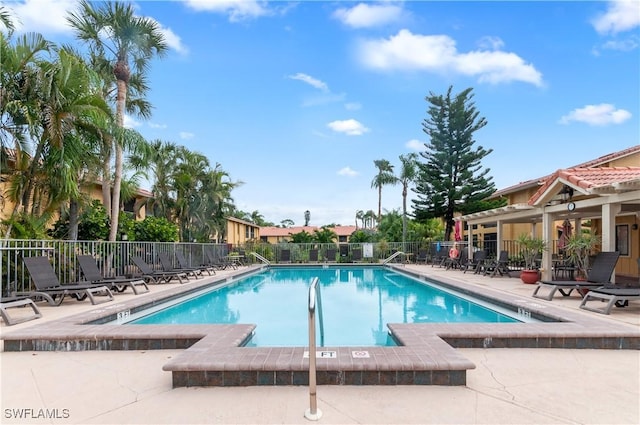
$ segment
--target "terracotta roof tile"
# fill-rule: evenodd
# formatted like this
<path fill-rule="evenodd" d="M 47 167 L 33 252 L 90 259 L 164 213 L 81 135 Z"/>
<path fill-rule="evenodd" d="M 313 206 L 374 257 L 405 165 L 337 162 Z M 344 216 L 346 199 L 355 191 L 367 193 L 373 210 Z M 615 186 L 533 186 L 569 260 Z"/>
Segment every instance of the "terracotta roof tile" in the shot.
<path fill-rule="evenodd" d="M 528 205 L 535 205 L 539 199 L 545 195 L 551 187 L 555 185 L 560 180 L 586 193 L 591 193 L 621 185 L 640 186 L 640 167 L 597 167 L 583 168 L 581 167 L 558 170 L 549 177 L 546 181 L 530 199 Z"/>
<path fill-rule="evenodd" d="M 604 165 L 612 161 L 640 152 L 640 145 L 636 145 L 619 151 L 604 155 L 595 159 L 569 167 L 569 169 L 586 168 L 596 167 Z M 529 180 L 498 190 L 491 195 L 490 200 L 504 195 L 542 184 L 555 175 L 553 174 L 552 174 Z"/>

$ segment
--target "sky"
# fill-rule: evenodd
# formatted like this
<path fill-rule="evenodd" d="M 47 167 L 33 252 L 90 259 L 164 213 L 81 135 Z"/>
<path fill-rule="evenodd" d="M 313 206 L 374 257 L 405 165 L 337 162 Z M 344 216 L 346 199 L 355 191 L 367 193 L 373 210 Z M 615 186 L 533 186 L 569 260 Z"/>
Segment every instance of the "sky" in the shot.
<path fill-rule="evenodd" d="M 267 220 L 277 224 L 288 218 L 303 226 L 305 210 L 310 210 L 310 225 L 355 224 L 356 211 L 378 210 L 378 192 L 370 186 L 376 172 L 374 160 L 387 159 L 400 171 L 400 155 L 424 151 L 429 139 L 423 131 L 430 93 L 443 96 L 451 85 L 454 94 L 473 87 L 473 104 L 489 124 L 475 133 L 475 145 L 493 151 L 480 162 L 500 190 L 640 143 L 640 1 L 446 1 L 328 1 L 176 0 L 133 2 L 138 15 L 156 19 L 170 48 L 166 56 L 150 63 L 148 99 L 154 107 L 149 120 L 126 116 L 126 124 L 140 132 L 146 139 L 172 142 L 207 156 L 213 168 L 218 162 L 233 180 L 244 183 L 232 193 L 237 208 L 250 213 L 257 210 Z M 37 31 L 53 42 L 79 45 L 65 19 L 78 3 L 68 0 L 1 1 L 17 18 L 18 33 Z M 382 211 L 402 210 L 401 186 L 385 186 L 382 193 Z"/>

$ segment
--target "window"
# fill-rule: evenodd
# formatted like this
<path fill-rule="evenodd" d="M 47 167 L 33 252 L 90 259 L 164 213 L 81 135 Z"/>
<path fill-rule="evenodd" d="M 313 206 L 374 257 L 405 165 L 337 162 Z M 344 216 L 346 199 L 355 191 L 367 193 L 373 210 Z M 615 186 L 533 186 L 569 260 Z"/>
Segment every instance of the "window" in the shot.
<path fill-rule="evenodd" d="M 616 251 L 619 251 L 621 256 L 629 256 L 629 225 L 625 224 L 623 225 L 616 225 L 616 234 L 615 247 Z"/>

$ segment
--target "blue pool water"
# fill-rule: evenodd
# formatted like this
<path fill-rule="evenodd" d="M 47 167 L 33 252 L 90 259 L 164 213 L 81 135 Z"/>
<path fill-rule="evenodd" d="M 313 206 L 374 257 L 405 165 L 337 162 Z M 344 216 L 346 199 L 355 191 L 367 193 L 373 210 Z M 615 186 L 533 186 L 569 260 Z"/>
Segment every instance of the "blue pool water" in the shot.
<path fill-rule="evenodd" d="M 313 277 L 318 277 L 321 290 L 323 329 L 323 341 L 318 329 L 316 333 L 318 345 L 331 346 L 376 346 L 395 345 L 388 333 L 386 323 L 514 322 L 518 320 L 386 268 L 372 267 L 325 268 L 321 267 L 307 268 L 269 268 L 193 298 L 129 322 L 133 324 L 171 324 L 252 323 L 258 325 L 249 346 L 308 346 L 308 289 Z"/>

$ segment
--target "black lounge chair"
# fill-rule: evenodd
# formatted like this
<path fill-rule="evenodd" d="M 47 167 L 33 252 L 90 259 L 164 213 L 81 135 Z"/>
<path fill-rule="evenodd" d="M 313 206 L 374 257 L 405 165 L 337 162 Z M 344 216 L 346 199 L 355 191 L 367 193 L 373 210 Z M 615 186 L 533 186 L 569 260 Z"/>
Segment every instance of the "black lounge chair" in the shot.
<path fill-rule="evenodd" d="M 474 251 L 472 258 L 464 264 L 462 266 L 464 274 L 469 270 L 473 270 L 474 274 L 478 274 L 481 270 L 484 265 L 486 258 L 486 251 L 482 250 Z"/>
<path fill-rule="evenodd" d="M 446 270 L 448 270 L 452 268 L 457 269 L 461 269 L 463 264 L 465 264 L 468 260 L 468 253 L 466 248 L 464 248 L 459 251 L 458 256 L 453 258 L 449 257 L 445 260 L 443 264 Z"/>
<path fill-rule="evenodd" d="M 278 261 L 280 263 L 291 263 L 291 253 L 289 249 L 282 249 L 281 251 L 280 249 Z"/>
<path fill-rule="evenodd" d="M 334 248 L 328 248 L 325 253 L 324 260 L 325 258 L 325 262 L 336 262 L 336 258 L 337 250 Z"/>
<path fill-rule="evenodd" d="M 319 257 L 318 256 L 318 249 L 311 249 L 309 252 L 309 262 L 318 262 Z"/>
<path fill-rule="evenodd" d="M 485 264 L 484 269 L 484 276 L 488 275 L 494 277 L 499 274 L 501 276 L 505 275 L 510 276 L 509 261 L 509 252 L 504 250 L 500 252 L 498 258 L 491 261 Z"/>
<path fill-rule="evenodd" d="M 186 273 L 187 277 L 192 276 L 197 279 L 200 278 L 202 273 L 200 269 L 191 267 L 187 268 L 178 267 L 174 267 L 171 259 L 167 253 L 160 252 L 157 255 L 161 265 L 163 271 L 170 273 L 175 272 L 181 272 Z"/>
<path fill-rule="evenodd" d="M 613 306 L 620 307 L 626 307 L 629 301 L 636 300 L 640 300 L 640 287 L 627 287 L 604 286 L 591 289 L 589 291 L 582 300 L 579 308 L 603 314 L 610 314 L 611 310 Z M 593 300 L 598 300 L 606 302 L 605 306 L 601 308 L 587 306 L 586 303 Z"/>
<path fill-rule="evenodd" d="M 595 289 L 611 282 L 611 277 L 614 271 L 620 254 L 616 251 L 612 252 L 599 252 L 594 259 L 591 268 L 588 273 L 586 281 L 573 281 L 567 280 L 545 281 L 540 281 L 537 286 L 532 295 L 533 297 L 548 300 L 552 300 L 556 292 L 560 292 L 564 296 L 569 296 L 575 290 L 584 297 L 583 289 Z M 551 289 L 547 295 L 543 295 L 539 293 L 542 288 Z"/>
<path fill-rule="evenodd" d="M 149 288 L 144 278 L 112 277 L 104 277 L 92 255 L 78 255 L 77 259 L 84 278 L 92 284 L 108 286 L 112 290 L 119 292 L 123 292 L 130 287 L 136 296 L 140 293 L 138 286 L 142 286 L 144 289 L 140 292 L 148 292 Z"/>
<path fill-rule="evenodd" d="M 354 248 L 352 251 L 352 261 L 355 262 L 361 262 L 363 259 L 362 249 L 360 248 Z"/>
<path fill-rule="evenodd" d="M 427 250 L 419 250 L 417 255 L 415 258 L 416 265 L 417 264 L 422 263 L 427 264 L 429 260 L 429 255 Z"/>
<path fill-rule="evenodd" d="M 228 267 L 235 269 L 237 269 L 237 266 L 227 258 L 219 257 L 208 251 L 205 251 L 205 255 L 208 260 L 207 265 L 213 266 L 219 270 L 224 270 Z"/>
<path fill-rule="evenodd" d="M 191 268 L 199 270 L 201 275 L 205 272 L 210 276 L 215 273 L 215 267 L 210 265 L 202 264 L 198 266 L 190 266 L 187 260 L 184 256 L 179 250 L 175 252 L 176 259 L 178 263 L 180 269 L 187 269 Z"/>
<path fill-rule="evenodd" d="M 48 258 L 43 256 L 36 256 L 34 257 L 24 257 L 23 261 L 31 277 L 31 279 L 36 289 L 34 291 L 14 292 L 13 296 L 25 296 L 31 298 L 40 298 L 44 299 L 51 305 L 60 305 L 67 294 L 79 301 L 81 301 L 88 297 L 93 305 L 113 300 L 113 294 L 107 286 L 101 285 L 95 285 L 88 283 L 75 283 L 61 284 Z M 97 301 L 94 295 L 98 294 L 106 294 L 108 298 L 103 301 Z"/>
<path fill-rule="evenodd" d="M 145 262 L 143 258 L 138 256 L 132 256 L 131 259 L 135 265 L 142 273 L 144 277 L 148 277 L 152 279 L 156 282 L 163 282 L 168 283 L 174 279 L 178 279 L 181 284 L 184 283 L 183 278 L 188 281 L 188 278 L 185 272 L 177 271 L 169 272 L 162 270 L 157 270 L 153 268 Z"/>
<path fill-rule="evenodd" d="M 15 297 L 4 297 L 0 299 L 0 314 L 4 322 L 9 326 L 40 318 L 42 315 L 39 309 L 32 299 L 25 296 L 17 296 Z M 20 315 L 20 317 L 13 317 L 9 314 L 8 309 L 13 308 L 21 308 L 29 306 L 32 309 L 33 313 L 28 315 Z"/>

